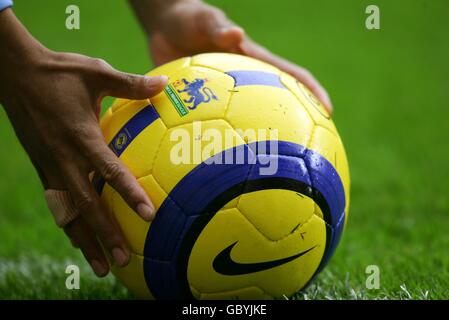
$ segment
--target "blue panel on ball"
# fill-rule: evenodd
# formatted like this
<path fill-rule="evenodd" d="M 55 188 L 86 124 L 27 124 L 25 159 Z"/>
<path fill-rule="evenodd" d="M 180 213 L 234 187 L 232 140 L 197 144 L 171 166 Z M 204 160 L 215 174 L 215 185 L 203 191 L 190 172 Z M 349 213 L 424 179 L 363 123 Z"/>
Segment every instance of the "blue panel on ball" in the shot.
<path fill-rule="evenodd" d="M 328 230 L 326 250 L 323 257 L 324 264 L 332 254 L 339 240 L 344 222 L 344 189 L 337 172 L 327 160 L 317 153 L 290 142 L 278 141 L 278 152 L 266 149 L 260 154 L 254 154 L 261 150 L 260 143 L 240 146 L 226 150 L 196 167 L 179 182 L 168 196 L 167 200 L 168 204 L 163 204 L 158 211 L 155 219 L 149 230 L 145 244 L 144 255 L 149 258 L 162 257 L 173 257 L 169 265 L 165 264 L 166 270 L 161 274 L 159 265 L 153 269 L 154 264 L 144 260 L 144 271 L 147 284 L 156 298 L 172 299 L 191 296 L 187 275 L 188 258 L 195 241 L 201 230 L 221 207 L 235 197 L 243 193 L 271 188 L 294 190 L 300 186 L 302 192 L 313 198 L 321 208 L 326 222 L 330 226 Z M 278 170 L 270 175 L 261 174 L 264 163 L 268 160 L 278 162 Z M 233 164 L 223 164 L 222 160 L 243 153 L 243 163 Z M 185 227 L 180 231 L 180 223 L 175 223 L 177 216 Z M 167 271 L 174 274 L 167 275 Z"/>
<path fill-rule="evenodd" d="M 267 72 L 246 70 L 240 70 L 238 71 L 230 71 L 225 73 L 232 77 L 233 77 L 235 81 L 235 87 L 244 86 L 255 85 L 270 86 L 285 89 L 285 87 L 281 82 L 279 74 L 276 74 Z"/>
<path fill-rule="evenodd" d="M 316 152 L 309 150 L 304 159 L 306 163 L 311 180 L 311 184 L 324 198 L 329 206 L 329 209 L 331 217 L 327 223 L 334 227 L 340 220 L 345 208 L 345 194 L 343 185 L 338 173 L 329 161 Z"/>
<path fill-rule="evenodd" d="M 162 231 L 157 233 L 157 241 L 145 243 L 144 256 L 150 258 L 162 261 L 171 261 L 173 257 L 173 254 L 177 245 L 178 241 L 181 241 L 180 236 L 185 226 L 186 216 L 182 209 L 172 200 L 170 196 L 164 201 L 158 211 L 157 218 L 152 221 L 150 229 Z M 165 214 L 158 214 L 162 212 Z"/>

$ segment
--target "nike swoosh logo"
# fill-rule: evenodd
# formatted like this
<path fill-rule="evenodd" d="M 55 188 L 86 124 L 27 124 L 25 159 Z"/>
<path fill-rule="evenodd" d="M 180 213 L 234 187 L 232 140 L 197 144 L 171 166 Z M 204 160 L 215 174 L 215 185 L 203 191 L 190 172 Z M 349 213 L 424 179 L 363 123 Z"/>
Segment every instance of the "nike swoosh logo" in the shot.
<path fill-rule="evenodd" d="M 289 257 L 279 259 L 270 261 L 253 263 L 243 263 L 235 262 L 231 257 L 231 252 L 233 248 L 238 242 L 237 241 L 226 248 L 218 254 L 215 258 L 213 262 L 213 267 L 216 272 L 225 275 L 240 275 L 252 273 L 267 270 L 284 264 L 294 260 L 302 256 L 315 248 L 316 246 L 304 251 Z"/>

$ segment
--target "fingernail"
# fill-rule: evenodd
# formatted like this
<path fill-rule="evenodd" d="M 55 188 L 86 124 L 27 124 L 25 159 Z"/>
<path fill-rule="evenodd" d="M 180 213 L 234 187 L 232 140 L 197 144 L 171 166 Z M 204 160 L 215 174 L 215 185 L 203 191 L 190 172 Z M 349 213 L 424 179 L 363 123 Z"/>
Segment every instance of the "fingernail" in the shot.
<path fill-rule="evenodd" d="M 221 27 L 217 30 L 219 34 L 225 33 L 231 29 L 231 27 L 227 26 L 223 27 Z"/>
<path fill-rule="evenodd" d="M 169 78 L 167 76 L 163 75 L 159 76 L 144 76 L 145 85 L 152 88 L 154 87 L 158 87 L 162 84 L 160 83 L 164 83 L 164 85 L 168 82 Z"/>
<path fill-rule="evenodd" d="M 120 267 L 123 267 L 127 265 L 129 261 L 129 256 L 120 248 L 117 247 L 112 250 L 112 255 L 116 264 Z"/>
<path fill-rule="evenodd" d="M 93 270 L 96 275 L 101 277 L 104 276 L 108 273 L 108 270 L 106 266 L 99 261 L 97 260 L 92 260 L 90 263 L 91 266 Z"/>
<path fill-rule="evenodd" d="M 166 83 L 164 82 L 168 82 L 169 79 L 168 76 L 162 75 L 160 76 L 158 76 L 158 77 L 160 81 Z"/>
<path fill-rule="evenodd" d="M 141 203 L 137 205 L 137 213 L 146 221 L 150 221 L 153 219 L 154 215 L 154 207 L 152 206 L 150 206 L 144 203 Z"/>
<path fill-rule="evenodd" d="M 222 27 L 217 30 L 218 35 L 219 34 L 223 34 L 228 32 L 232 30 L 234 30 L 242 33 L 243 35 L 244 31 L 241 27 L 235 26 L 225 26 L 227 27 Z"/>

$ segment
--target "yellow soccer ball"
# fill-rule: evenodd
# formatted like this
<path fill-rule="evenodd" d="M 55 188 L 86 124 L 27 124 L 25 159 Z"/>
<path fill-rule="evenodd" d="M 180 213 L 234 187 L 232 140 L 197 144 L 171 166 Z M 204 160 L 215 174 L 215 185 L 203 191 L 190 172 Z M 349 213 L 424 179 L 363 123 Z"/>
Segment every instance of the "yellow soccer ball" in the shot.
<path fill-rule="evenodd" d="M 120 225 L 132 251 L 131 263 L 125 268 L 113 268 L 114 275 L 137 297 L 163 299 L 193 298 L 200 299 L 256 299 L 289 297 L 307 285 L 326 264 L 336 248 L 347 219 L 349 202 L 349 172 L 344 148 L 329 114 L 307 88 L 292 77 L 270 65 L 251 58 L 231 54 L 211 53 L 180 59 L 153 70 L 148 75 L 169 75 L 169 84 L 163 92 L 150 100 L 134 101 L 119 99 L 108 109 L 101 121 L 102 131 L 109 146 L 134 175 L 155 204 L 157 211 L 155 220 L 150 223 L 143 221 L 101 177 L 94 177 L 94 184 L 104 203 Z"/>

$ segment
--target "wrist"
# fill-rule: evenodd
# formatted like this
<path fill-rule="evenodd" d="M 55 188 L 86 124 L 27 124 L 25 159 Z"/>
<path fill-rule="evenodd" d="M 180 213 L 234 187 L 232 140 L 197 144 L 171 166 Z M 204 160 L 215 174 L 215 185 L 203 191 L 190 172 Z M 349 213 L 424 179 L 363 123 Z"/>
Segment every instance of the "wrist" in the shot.
<path fill-rule="evenodd" d="M 46 48 L 35 39 L 31 35 L 15 16 L 12 9 L 8 8 L 0 12 L 0 40 L 1 44 L 0 51 L 0 101 L 3 101 L 3 96 L 8 92 L 8 88 L 12 88 L 16 79 L 23 76 L 29 70 L 31 66 L 36 65 L 43 60 L 44 55 L 50 51 Z"/>
<path fill-rule="evenodd" d="M 25 62 L 31 57 L 45 49 L 27 30 L 16 17 L 11 9 L 9 8 L 0 12 L 0 40 L 2 44 L 0 51 L 0 58 L 2 58 L 1 65 L 4 60 L 8 62 L 11 60 L 25 59 Z"/>

